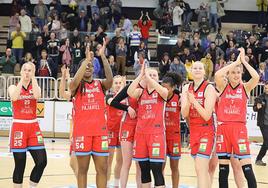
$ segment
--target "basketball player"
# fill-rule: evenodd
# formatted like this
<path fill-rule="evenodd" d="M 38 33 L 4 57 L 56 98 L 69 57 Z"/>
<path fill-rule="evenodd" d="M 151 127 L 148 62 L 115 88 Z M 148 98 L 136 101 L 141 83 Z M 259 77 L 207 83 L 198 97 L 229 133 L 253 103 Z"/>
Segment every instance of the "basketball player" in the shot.
<path fill-rule="evenodd" d="M 217 134 L 217 154 L 219 157 L 219 187 L 224 188 L 228 187 L 229 163 L 231 154 L 238 158 L 242 167 L 249 188 L 256 188 L 257 184 L 251 163 L 251 158 L 250 154 L 249 143 L 246 126 L 246 118 L 247 100 L 250 93 L 257 85 L 259 80 L 259 76 L 255 69 L 248 64 L 245 59 L 245 52 L 243 48 L 240 48 L 240 55 L 236 61 L 218 71 L 215 75 L 215 82 L 220 94 L 219 99 L 217 112 L 217 116 L 219 124 Z M 242 82 L 242 64 L 247 69 L 251 76 L 251 79 L 245 83 Z M 226 83 L 221 77 L 228 76 L 228 82 Z"/>
<path fill-rule="evenodd" d="M 93 52 L 90 52 L 88 47 L 86 50 L 86 58 L 82 61 L 78 70 L 70 84 L 70 88 L 73 98 L 73 124 L 74 122 L 73 133 L 74 149 L 78 164 L 78 188 L 87 188 L 87 174 L 91 156 L 92 156 L 97 174 L 96 175 L 96 183 L 98 188 L 106 188 L 107 184 L 108 151 L 108 138 L 107 123 L 105 113 L 105 95 L 104 91 L 110 89 L 113 81 L 112 72 L 105 55 L 106 41 L 103 39 L 103 46 L 99 49 L 99 53 L 102 58 L 106 79 L 100 81 L 93 79 L 93 74 L 94 68 L 92 63 L 94 56 Z"/>
<path fill-rule="evenodd" d="M 120 133 L 120 142 L 122 154 L 123 161 L 121 170 L 120 175 L 120 187 L 122 188 L 126 188 L 128 180 L 129 172 L 132 163 L 133 151 L 133 147 L 134 137 L 137 121 L 136 111 L 138 106 L 137 99 L 132 98 L 128 96 L 127 91 L 130 85 L 126 85 L 112 100 L 109 104 L 115 108 L 125 111 L 124 112 L 124 113 L 121 124 Z M 141 188 L 141 174 L 139 165 L 136 162 L 136 180 L 137 188 Z M 120 102 L 124 100 L 126 101 L 125 105 Z"/>
<path fill-rule="evenodd" d="M 198 184 L 198 188 L 211 188 L 211 178 L 209 172 L 209 163 L 214 143 L 214 128 L 212 118 L 212 113 L 215 105 L 216 99 L 216 95 L 214 87 L 204 80 L 205 72 L 204 65 L 200 62 L 195 62 L 192 66 L 191 71 L 193 79 L 193 83 L 188 84 L 184 86 L 182 91 L 181 108 L 182 115 L 189 120 L 190 130 L 190 138 L 191 154 L 194 158 Z"/>
<path fill-rule="evenodd" d="M 109 148 L 108 169 L 108 173 L 107 177 L 109 182 L 111 174 L 111 168 L 115 150 L 116 150 L 116 162 L 114 170 L 114 182 L 113 186 L 114 188 L 118 188 L 119 187 L 120 179 L 120 173 L 122 165 L 122 155 L 119 137 L 119 135 L 121 120 L 123 116 L 123 111 L 120 110 L 109 105 L 112 100 L 114 96 L 115 97 L 125 85 L 125 77 L 119 76 L 121 75 L 117 75 L 113 78 L 112 93 L 106 96 L 106 100 L 108 105 L 107 109 L 108 115 L 108 119 L 107 124 L 109 135 Z"/>
<path fill-rule="evenodd" d="M 138 99 L 138 109 L 136 130 L 134 140 L 134 146 L 133 153 L 134 160 L 138 161 L 141 169 L 141 174 L 142 188 L 151 187 L 151 176 L 150 171 L 152 170 L 154 178 L 155 187 L 165 187 L 165 183 L 162 168 L 165 161 L 166 150 L 166 146 L 164 122 L 164 109 L 168 94 L 168 90 L 162 86 L 158 82 L 158 73 L 155 69 L 149 68 L 145 69 L 144 62 L 141 66 L 141 71 L 139 75 L 130 85 L 127 92 L 129 96 Z M 138 85 L 144 77 L 146 83 L 146 87 L 142 88 Z"/>
<path fill-rule="evenodd" d="M 60 81 L 59 89 L 59 93 L 60 97 L 67 100 L 68 101 L 70 101 L 71 97 L 71 93 L 69 87 L 67 87 L 67 92 L 66 89 L 66 80 L 68 86 L 70 81 L 70 75 L 68 66 L 66 69 L 66 65 L 63 65 L 61 69 L 62 77 Z M 74 153 L 73 147 L 74 149 L 73 142 L 73 121 L 71 118 L 70 123 L 70 134 L 69 138 L 71 143 L 70 148 L 70 166 L 72 169 L 77 179 L 78 172 L 78 168 L 77 159 Z"/>
<path fill-rule="evenodd" d="M 29 151 L 35 163 L 35 165 L 31 173 L 30 178 L 30 188 L 35 188 L 40 180 L 40 179 L 47 164 L 47 160 L 46 149 L 45 151 L 43 136 L 38 124 L 36 112 L 37 110 L 37 101 L 41 96 L 41 90 L 39 86 L 35 77 L 35 64 L 28 62 L 22 65 L 21 72 L 21 78 L 17 85 L 11 85 L 8 89 L 9 95 L 12 102 L 13 116 L 13 123 L 11 128 L 10 137 L 10 148 L 14 158 L 15 164 L 15 168 L 13 174 L 13 178 L 14 188 L 23 188 L 23 176 L 25 168 L 26 162 L 26 152 Z"/>
<path fill-rule="evenodd" d="M 165 111 L 165 119 L 166 133 L 167 155 L 170 159 L 170 164 L 172 180 L 172 187 L 175 188 L 179 187 L 179 160 L 181 156 L 181 149 L 180 116 L 180 93 L 177 87 L 181 87 L 180 86 L 182 82 L 181 76 L 175 73 L 168 73 L 163 77 L 162 82 L 162 86 L 163 86 L 168 89 L 168 94 L 166 106 Z"/>

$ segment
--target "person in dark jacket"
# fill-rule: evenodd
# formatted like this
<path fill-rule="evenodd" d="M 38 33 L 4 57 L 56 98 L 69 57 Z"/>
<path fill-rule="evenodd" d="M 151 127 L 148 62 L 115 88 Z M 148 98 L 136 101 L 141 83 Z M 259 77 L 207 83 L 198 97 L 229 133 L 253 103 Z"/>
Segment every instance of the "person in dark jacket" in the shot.
<path fill-rule="evenodd" d="M 266 80 L 264 87 L 264 93 L 257 97 L 254 102 L 253 110 L 256 112 L 258 112 L 257 119 L 257 126 L 259 126 L 263 137 L 263 143 L 256 160 L 255 164 L 261 166 L 266 166 L 266 163 L 262 161 L 263 158 L 266 154 L 268 147 L 268 83 Z"/>

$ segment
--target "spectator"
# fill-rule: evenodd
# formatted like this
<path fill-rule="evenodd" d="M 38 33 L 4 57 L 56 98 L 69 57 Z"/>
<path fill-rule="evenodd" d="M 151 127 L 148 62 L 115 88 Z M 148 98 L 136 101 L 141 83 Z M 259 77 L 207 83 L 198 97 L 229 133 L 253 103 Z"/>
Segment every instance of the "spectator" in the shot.
<path fill-rule="evenodd" d="M 220 57 L 219 59 L 218 57 L 215 67 L 215 72 L 216 72 L 225 66 L 227 63 L 224 58 Z"/>
<path fill-rule="evenodd" d="M 161 80 L 168 71 L 169 71 L 170 67 L 171 61 L 169 57 L 169 54 L 166 52 L 165 52 L 162 57 L 162 58 L 159 63 L 160 78 Z"/>
<path fill-rule="evenodd" d="M 185 28 L 187 31 L 190 30 L 191 21 L 193 13 L 192 12 L 190 5 L 183 0 L 180 0 L 179 3 L 179 4 L 181 8 L 182 10 L 183 8 L 183 24 Z"/>
<path fill-rule="evenodd" d="M 87 18 L 88 12 L 87 8 L 88 2 L 87 0 L 86 0 L 78 0 L 77 5 L 78 6 L 77 11 L 78 14 L 81 14 L 82 10 Z"/>
<path fill-rule="evenodd" d="M 144 58 L 150 61 L 151 57 L 150 56 L 150 52 L 146 46 L 145 45 L 144 41 L 141 41 L 139 47 L 139 49 L 135 52 L 134 56 L 134 60 L 137 61 L 138 61 L 138 57 L 139 59 L 138 54 L 141 52 L 143 52 L 144 56 L 145 54 Z"/>
<path fill-rule="evenodd" d="M 263 62 L 267 60 L 268 58 L 268 42 L 267 40 L 264 44 L 264 46 L 260 48 L 260 53 L 258 57 L 259 58 L 259 62 Z"/>
<path fill-rule="evenodd" d="M 48 40 L 47 44 L 47 48 L 49 57 L 53 60 L 53 64 L 51 64 L 49 65 L 51 69 L 52 75 L 55 78 L 57 78 L 58 69 L 59 59 L 59 52 L 60 44 L 58 39 L 56 39 L 56 34 L 53 32 L 51 32 L 50 35 L 50 40 Z"/>
<path fill-rule="evenodd" d="M 143 18 L 144 14 L 143 16 L 143 12 L 141 12 L 141 17 L 139 18 L 138 25 L 140 29 L 142 37 L 142 41 L 144 41 L 146 48 L 148 44 L 149 32 L 151 25 L 152 27 L 152 22 L 148 14 L 148 12 L 146 12 L 146 14 L 145 18 Z"/>
<path fill-rule="evenodd" d="M 117 68 L 116 64 L 117 64 L 114 60 L 114 56 L 112 55 L 110 55 L 108 59 L 110 65 L 113 75 L 113 76 L 117 75 Z"/>
<path fill-rule="evenodd" d="M 173 2 L 173 5 L 174 7 L 172 11 L 173 20 L 172 33 L 175 35 L 177 35 L 179 30 L 180 30 L 179 27 L 181 27 L 182 23 L 182 14 L 184 13 L 183 9 L 179 6 L 179 3 L 175 2 Z"/>
<path fill-rule="evenodd" d="M 54 14 L 53 17 L 49 17 L 48 21 L 49 19 L 49 21 L 47 25 L 50 31 L 56 32 L 60 31 L 61 27 L 61 24 L 58 18 L 58 15 L 56 14 Z"/>
<path fill-rule="evenodd" d="M 218 28 L 217 22 L 218 16 L 217 1 L 219 0 L 209 0 L 208 7 L 209 5 L 209 19 L 210 27 L 214 29 L 213 32 L 217 32 L 217 26 Z"/>
<path fill-rule="evenodd" d="M 43 28 L 43 30 L 41 34 L 41 36 L 45 45 L 47 45 L 47 41 L 50 39 L 50 35 L 49 30 L 47 25 L 46 24 Z"/>
<path fill-rule="evenodd" d="M 212 58 L 210 53 L 206 53 L 206 56 L 205 57 L 201 59 L 201 61 L 204 65 L 205 71 L 205 77 L 208 81 L 212 81 L 213 66 L 213 62 L 211 61 L 211 57 Z"/>
<path fill-rule="evenodd" d="M 77 29 L 78 31 L 87 32 L 88 30 L 88 24 L 89 20 L 87 16 L 86 17 L 86 13 L 85 10 L 81 10 L 77 19 Z"/>
<path fill-rule="evenodd" d="M 246 54 L 249 58 L 249 64 L 256 70 L 257 70 L 259 66 L 256 58 L 253 54 L 253 52 L 251 48 L 247 48 L 246 53 Z M 264 62 L 267 60 L 262 61 Z"/>
<path fill-rule="evenodd" d="M 227 64 L 230 64 L 236 61 L 236 55 L 233 51 L 231 54 L 230 52 L 230 57 L 231 58 L 227 59 Z"/>
<path fill-rule="evenodd" d="M 110 6 L 111 8 L 112 17 L 114 18 L 114 21 L 117 26 L 118 27 L 121 17 L 122 9 L 121 11 L 122 5 L 122 1 L 120 0 L 111 0 Z"/>
<path fill-rule="evenodd" d="M 246 45 L 245 49 L 250 48 L 252 48 L 253 54 L 256 58 L 257 56 L 258 44 L 259 42 L 256 38 L 256 37 L 252 35 L 253 36 L 251 36 L 247 39 L 246 40 Z"/>
<path fill-rule="evenodd" d="M 98 59 L 99 64 L 100 66 L 98 72 L 98 78 L 104 78 L 104 66 L 102 60 L 102 59 L 99 54 L 99 49 L 101 49 L 102 45 L 103 44 L 97 44 L 95 54 L 95 58 Z M 95 65 L 94 67 L 94 72 L 95 70 Z"/>
<path fill-rule="evenodd" d="M 200 24 L 199 22 L 199 27 L 200 35 L 201 39 L 204 39 L 209 35 L 210 31 L 210 26 L 206 18 L 204 17 L 202 17 Z"/>
<path fill-rule="evenodd" d="M 192 65 L 192 61 L 190 59 L 186 59 L 185 64 L 185 68 L 187 73 L 186 76 L 186 81 L 193 81 L 192 72 L 191 74 Z"/>
<path fill-rule="evenodd" d="M 255 58 L 251 55 L 249 54 L 251 53 L 249 49 L 247 49 L 248 53 L 246 53 L 250 56 L 246 56 L 246 60 L 250 66 L 251 65 L 255 70 L 258 70 L 258 66 L 259 67 Z M 247 69 L 243 66 L 244 72 L 242 75 L 242 79 L 245 81 L 249 81 L 251 78 L 251 76 Z"/>
<path fill-rule="evenodd" d="M 99 13 L 99 7 L 97 6 L 97 2 L 96 1 L 98 0 L 90 0 L 89 3 L 89 4 L 91 8 L 91 16 L 92 18 L 95 13 L 98 15 Z"/>
<path fill-rule="evenodd" d="M 145 53 L 142 51 L 138 53 L 138 59 L 135 61 L 133 69 L 135 73 L 135 76 L 138 76 L 140 74 L 141 64 L 145 63 L 145 67 L 149 67 L 149 63 L 147 59 L 145 57 Z"/>
<path fill-rule="evenodd" d="M 79 64 L 84 57 L 84 55 L 83 57 L 84 51 L 82 49 L 80 41 L 77 41 L 77 42 L 73 44 L 72 55 L 73 62 L 71 65 L 70 73 L 71 71 L 71 76 L 74 76 L 76 73 L 79 67 Z"/>
<path fill-rule="evenodd" d="M 35 43 L 31 50 L 31 52 L 33 56 L 33 58 L 37 60 L 38 59 L 40 59 L 41 55 L 41 51 L 44 49 L 46 49 L 46 45 L 45 45 L 41 36 L 39 35 L 37 38 Z"/>
<path fill-rule="evenodd" d="M 32 24 L 31 19 L 27 14 L 26 16 L 26 12 L 25 9 L 21 9 L 20 13 L 22 14 L 19 16 L 19 18 L 21 26 L 21 31 L 28 33 L 30 33 L 32 30 Z"/>
<path fill-rule="evenodd" d="M 12 45 L 12 53 L 16 58 L 17 63 L 20 63 L 20 61 L 23 55 L 24 43 L 24 39 L 25 41 L 26 36 L 25 32 L 21 31 L 21 27 L 19 23 L 16 27 L 16 31 L 14 31 L 11 33 Z"/>
<path fill-rule="evenodd" d="M 181 32 L 179 36 L 182 40 L 183 45 L 186 47 L 190 47 L 190 41 L 187 37 L 187 36 L 186 32 L 182 31 L 184 32 Z"/>
<path fill-rule="evenodd" d="M 195 57 L 196 61 L 200 61 L 203 56 L 204 51 L 202 47 L 200 42 L 201 42 L 199 38 L 198 37 L 194 37 L 194 42 L 192 46 L 191 45 L 191 50 L 193 54 Z"/>
<path fill-rule="evenodd" d="M 2 56 L 0 60 L 0 64 L 2 67 L 1 75 L 7 78 L 10 76 L 14 75 L 14 69 L 16 64 L 16 60 L 15 56 L 12 55 L 11 50 L 12 49 L 8 48 L 6 50 L 5 56 Z"/>
<path fill-rule="evenodd" d="M 125 68 L 126 64 L 127 48 L 125 44 L 125 42 L 123 38 L 121 38 L 118 40 L 118 44 L 116 46 L 116 56 L 117 70 L 117 74 L 119 74 L 123 76 L 125 76 L 126 70 Z"/>
<path fill-rule="evenodd" d="M 99 26 L 101 25 L 99 15 L 96 13 L 94 13 L 91 20 L 91 30 L 89 31 L 94 32 L 96 32 L 97 31 Z"/>
<path fill-rule="evenodd" d="M 213 65 L 215 66 L 216 62 L 217 59 L 221 57 L 224 57 L 224 53 L 220 48 L 216 46 L 215 42 L 211 42 L 210 46 L 206 51 L 206 52 L 211 54 L 212 58 Z"/>
<path fill-rule="evenodd" d="M 52 14 L 54 14 L 61 15 L 62 7 L 60 0 L 52 0 L 50 4 L 49 3 L 49 8 Z"/>
<path fill-rule="evenodd" d="M 156 9 L 154 9 L 153 14 L 156 19 L 156 29 L 158 29 L 158 31 L 161 27 L 161 26 L 165 24 L 164 19 L 165 21 L 164 17 L 165 15 L 169 10 L 168 3 L 166 2 L 162 2 L 164 3 L 159 3 Z"/>
<path fill-rule="evenodd" d="M 109 55 L 114 55 L 112 56 L 116 57 L 116 45 L 117 45 L 120 38 L 122 38 L 121 33 L 121 29 L 119 28 L 118 27 L 115 31 L 115 36 L 109 41 L 108 46 L 109 51 Z"/>
<path fill-rule="evenodd" d="M 95 36 L 95 41 L 102 45 L 103 43 L 103 39 L 106 38 L 107 35 L 104 31 L 104 26 L 100 25 L 99 26 L 97 32 Z"/>
<path fill-rule="evenodd" d="M 70 45 L 70 41 L 67 37 L 67 39 L 65 39 L 64 44 L 61 46 L 59 51 L 62 53 L 62 59 L 61 64 L 65 64 L 66 66 L 70 67 L 70 66 L 72 62 L 72 56 L 71 58 L 72 50 Z"/>
<path fill-rule="evenodd" d="M 201 37 L 201 45 L 203 49 L 205 49 L 209 48 L 212 42 L 212 39 L 210 34 L 208 35 L 206 35 L 208 36 L 202 39 Z"/>
<path fill-rule="evenodd" d="M 11 32 L 15 30 L 16 30 L 17 23 L 18 25 L 20 21 L 19 18 L 19 13 L 16 13 L 10 18 L 9 23 L 9 28 L 10 32 Z"/>
<path fill-rule="evenodd" d="M 262 62 L 264 63 L 261 63 L 260 62 L 258 71 L 260 78 L 259 82 L 262 83 L 266 83 L 268 80 L 268 73 L 266 65 L 266 63 Z"/>
<path fill-rule="evenodd" d="M 258 8 L 258 27 L 264 27 L 267 23 L 267 8 L 268 2 L 265 0 L 256 0 L 256 5 Z"/>
<path fill-rule="evenodd" d="M 51 67 L 54 62 L 53 61 L 48 55 L 46 50 L 45 49 L 41 51 L 41 59 L 38 60 L 36 68 L 37 68 L 37 76 L 45 77 L 49 77 L 53 75 Z"/>
<path fill-rule="evenodd" d="M 19 7 L 21 7 L 20 11 L 22 9 L 24 9 L 25 10 L 27 15 L 30 16 L 32 16 L 32 11 L 33 13 L 31 6 L 31 1 L 29 0 L 20 0 L 18 1 Z"/>
<path fill-rule="evenodd" d="M 222 27 L 222 23 L 221 19 L 224 15 L 225 17 L 224 3 L 228 1 L 229 0 L 217 0 L 217 10 L 218 20 L 217 18 L 218 26 L 218 31 L 221 31 Z"/>
<path fill-rule="evenodd" d="M 189 59 L 191 61 L 196 61 L 195 56 L 190 52 L 189 48 L 185 47 L 187 48 L 184 48 L 184 51 L 182 55 L 180 56 L 179 56 L 182 62 L 185 63 L 186 59 Z"/>
<path fill-rule="evenodd" d="M 35 22 L 40 30 L 40 32 L 45 24 L 46 19 L 49 11 L 48 10 L 47 6 L 43 3 L 43 0 L 38 0 L 38 4 L 35 5 L 34 9 L 33 14 L 35 17 Z"/>
<path fill-rule="evenodd" d="M 132 23 L 128 16 L 126 14 L 124 15 L 123 16 L 123 20 L 124 20 L 122 29 L 120 30 L 124 31 L 125 35 L 128 37 L 130 34 L 131 30 L 133 26 L 132 27 Z"/>
<path fill-rule="evenodd" d="M 235 55 L 235 57 L 237 57 L 239 53 L 239 52 L 234 43 L 231 39 L 228 43 L 229 44 L 227 49 L 226 52 L 226 59 L 229 60 L 230 58 L 230 56 L 233 52 Z"/>
<path fill-rule="evenodd" d="M 206 3 L 202 2 L 201 2 L 200 6 L 196 9 L 195 8 L 195 12 L 197 16 L 197 22 L 200 27 L 200 24 L 202 20 L 203 17 L 206 21 L 208 18 L 208 8 Z"/>
<path fill-rule="evenodd" d="M 181 76 L 184 82 L 186 79 L 186 72 L 187 74 L 185 66 L 178 56 L 175 56 L 172 63 L 171 62 L 170 68 L 170 72 L 174 72 L 180 75 L 181 75 Z"/>
<path fill-rule="evenodd" d="M 23 58 L 21 60 L 21 65 L 23 65 L 25 63 L 30 62 L 34 64 L 36 64 L 36 62 L 31 53 L 29 52 L 27 52 Z"/>
<path fill-rule="evenodd" d="M 82 48 L 84 52 L 87 46 L 89 47 L 91 51 L 94 51 L 95 46 L 96 48 L 97 42 L 95 42 L 95 36 L 94 34 L 90 34 L 90 36 L 86 35 L 85 34 L 84 40 L 82 44 Z"/>
<path fill-rule="evenodd" d="M 102 67 L 101 67 L 100 63 L 99 58 L 94 57 L 93 62 L 94 71 L 93 74 L 93 78 L 104 78 L 104 70 L 103 72 L 104 68 Z M 103 64 L 102 65 L 103 67 Z"/>
<path fill-rule="evenodd" d="M 139 30 L 138 32 L 138 25 L 136 24 L 133 25 L 133 30 L 130 34 L 129 39 L 130 37 L 130 58 L 133 62 L 134 64 L 134 55 L 135 53 L 139 48 L 140 43 L 141 39 L 141 34 Z"/>
<path fill-rule="evenodd" d="M 182 38 L 178 38 L 177 40 L 177 44 L 176 42 L 175 46 L 172 47 L 171 52 L 171 56 L 172 60 L 175 56 L 181 56 L 183 53 L 183 51 L 185 47 L 183 44 L 183 42 Z"/>
<path fill-rule="evenodd" d="M 71 46 L 72 46 L 78 42 L 79 41 L 81 45 L 81 41 L 82 42 L 80 35 L 79 36 L 79 31 L 76 29 L 75 29 L 72 34 L 70 38 L 70 40 Z"/>
<path fill-rule="evenodd" d="M 20 5 L 19 0 L 12 0 L 11 5 L 11 9 L 10 14 L 11 12 L 10 16 L 12 16 L 16 14 L 17 13 L 19 13 L 22 7 Z"/>

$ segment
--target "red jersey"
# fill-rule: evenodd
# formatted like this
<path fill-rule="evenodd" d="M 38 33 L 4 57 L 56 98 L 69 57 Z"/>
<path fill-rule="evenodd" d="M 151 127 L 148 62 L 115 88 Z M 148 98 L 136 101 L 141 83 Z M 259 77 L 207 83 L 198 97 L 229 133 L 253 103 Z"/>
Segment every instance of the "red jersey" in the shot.
<path fill-rule="evenodd" d="M 113 107 L 109 105 L 107 106 L 107 110 L 108 114 L 107 112 L 108 117 L 107 126 L 109 131 L 115 131 L 119 132 L 120 128 L 120 124 L 123 116 L 123 111 Z M 121 103 L 125 103 L 123 100 Z"/>
<path fill-rule="evenodd" d="M 217 118 L 219 122 L 240 122 L 244 123 L 246 122 L 246 118 L 247 102 L 248 97 L 244 88 L 244 85 L 241 83 L 234 88 L 229 84 L 227 85 L 219 97 L 218 105 L 217 110 Z"/>
<path fill-rule="evenodd" d="M 75 95 L 72 100 L 73 104 L 73 119 L 74 127 L 73 132 L 74 136 L 99 136 L 108 134 L 107 129 L 106 109 L 105 100 L 105 95 L 100 81 L 94 80 L 90 83 L 84 81 L 84 90 L 81 94 L 81 83 L 79 86 Z"/>
<path fill-rule="evenodd" d="M 192 104 L 190 107 L 189 116 L 190 125 L 199 126 L 212 125 L 212 117 L 207 121 L 204 120 L 195 108 L 194 108 Z M 194 84 L 192 83 L 189 85 L 188 92 L 190 92 L 194 94 L 195 98 L 203 108 L 204 106 L 205 100 L 204 93 L 205 95 L 205 91 L 209 83 L 208 82 L 204 80 L 197 89 L 198 90 L 194 90 Z"/>
<path fill-rule="evenodd" d="M 31 84 L 28 84 L 30 85 L 26 88 L 22 87 L 19 98 L 17 101 L 12 101 L 13 113 L 13 118 L 15 119 L 28 120 L 32 120 L 37 118 L 36 112 L 37 106 L 37 100 L 34 98 Z"/>
<path fill-rule="evenodd" d="M 167 139 L 171 138 L 176 134 L 180 134 L 180 105 L 179 103 L 180 97 L 179 95 L 174 93 L 172 97 L 167 101 L 165 111 L 165 117 L 166 135 Z"/>
<path fill-rule="evenodd" d="M 134 123 L 136 127 L 136 124 L 135 124 L 137 121 L 137 117 L 132 119 L 129 115 L 128 112 L 124 112 L 124 114 L 122 120 L 123 123 L 133 123 L 134 126 Z M 127 104 L 135 110 L 139 109 L 138 108 L 138 103 L 137 99 L 129 97 L 126 99 Z"/>
<path fill-rule="evenodd" d="M 138 101 L 138 107 L 137 122 L 136 131 L 137 133 L 146 134 L 154 134 L 161 133 L 165 131 L 164 124 L 164 114 L 165 102 L 163 98 L 154 90 L 149 94 L 147 89 L 143 89 L 142 93 Z"/>

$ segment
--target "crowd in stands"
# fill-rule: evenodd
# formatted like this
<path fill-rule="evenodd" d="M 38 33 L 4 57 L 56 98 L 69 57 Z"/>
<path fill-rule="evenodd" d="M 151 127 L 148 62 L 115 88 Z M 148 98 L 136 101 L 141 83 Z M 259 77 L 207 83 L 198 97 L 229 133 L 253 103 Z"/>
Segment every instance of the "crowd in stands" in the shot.
<path fill-rule="evenodd" d="M 151 55 L 148 46 L 149 32 L 153 24 L 148 12 L 142 11 L 139 20 L 135 23 L 130 20 L 127 15 L 122 14 L 122 0 L 69 0 L 69 10 L 63 10 L 60 0 L 52 0 L 50 4 L 44 4 L 43 0 L 39 0 L 35 6 L 31 6 L 30 0 L 13 0 L 9 27 L 11 43 L 6 50 L 6 54 L 0 59 L 3 75 L 19 75 L 20 66 L 24 63 L 30 61 L 36 65 L 36 75 L 58 78 L 59 66 L 65 65 L 70 67 L 71 77 L 75 74 L 81 61 L 85 57 L 84 52 L 87 47 L 95 53 L 94 63 L 94 78 L 104 78 L 103 65 L 98 52 L 102 45 L 104 37 L 108 43 L 106 53 L 114 75 L 127 75 L 126 66 L 132 66 L 138 76 L 141 62 L 150 67 Z M 201 61 L 205 66 L 207 79 L 213 82 L 213 76 L 216 71 L 235 60 L 239 53 L 237 48 L 243 46 L 246 50 L 248 63 L 260 72 L 261 82 L 268 80 L 268 37 L 259 37 L 253 34 L 240 37 L 230 30 L 225 39 L 220 32 L 222 27 L 220 18 L 225 15 L 224 8 L 225 0 L 210 0 L 206 3 L 201 3 L 197 10 L 192 10 L 189 3 L 183 0 L 159 0 L 159 4 L 153 12 L 153 16 L 156 21 L 156 32 L 162 35 L 177 35 L 177 42 L 170 51 L 162 52 L 159 64 L 160 78 L 170 71 L 180 73 L 185 81 L 191 80 L 190 69 L 193 61 Z M 196 13 L 198 26 L 193 30 L 192 17 Z M 26 40 L 32 40 L 30 49 L 25 50 L 24 44 Z M 244 72 L 243 79 L 248 81 L 250 77 L 248 72 Z M 214 41 L 219 39 L 219 34 L 222 40 L 220 44 Z M 210 33 L 217 33 L 216 38 Z"/>

